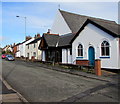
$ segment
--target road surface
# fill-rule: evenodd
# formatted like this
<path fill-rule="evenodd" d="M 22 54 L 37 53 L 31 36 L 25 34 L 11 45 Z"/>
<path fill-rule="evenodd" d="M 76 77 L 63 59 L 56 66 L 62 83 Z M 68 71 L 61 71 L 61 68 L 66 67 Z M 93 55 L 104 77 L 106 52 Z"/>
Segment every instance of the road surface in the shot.
<path fill-rule="evenodd" d="M 87 78 L 80 76 L 73 75 L 52 70 L 46 68 L 40 67 L 33 63 L 21 61 L 15 60 L 17 61 L 7 61 L 3 60 L 2 63 L 2 74 L 4 79 L 16 90 L 20 93 L 30 102 L 59 102 L 63 101 L 68 102 L 117 102 L 118 100 L 118 90 L 116 85 L 109 84 L 108 82 Z"/>

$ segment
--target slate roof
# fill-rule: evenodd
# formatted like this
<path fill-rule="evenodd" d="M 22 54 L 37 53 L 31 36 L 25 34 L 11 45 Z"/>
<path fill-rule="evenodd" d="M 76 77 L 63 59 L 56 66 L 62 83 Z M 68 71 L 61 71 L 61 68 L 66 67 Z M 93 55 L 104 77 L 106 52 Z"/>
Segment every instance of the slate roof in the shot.
<path fill-rule="evenodd" d="M 62 15 L 64 19 L 68 25 L 72 32 L 73 33 L 79 32 L 78 31 L 83 25 L 87 20 L 88 19 L 92 21 L 101 26 L 109 31 L 110 31 L 118 36 L 119 35 L 118 30 L 118 25 L 120 28 L 120 24 L 119 26 L 115 21 L 111 21 L 97 18 L 87 16 L 81 15 L 76 14 L 68 12 L 61 10 L 59 10 Z"/>
<path fill-rule="evenodd" d="M 74 38 L 75 34 L 71 33 L 67 34 L 66 34 L 59 37 L 58 47 L 70 46 L 71 44 L 70 43 L 73 38 Z"/>
<path fill-rule="evenodd" d="M 70 46 L 71 44 L 70 43 L 73 38 L 75 35 L 76 34 L 68 33 L 70 34 L 60 35 L 62 36 L 57 35 L 43 34 L 43 36 L 49 48 L 50 47 L 61 47 Z"/>
<path fill-rule="evenodd" d="M 21 44 L 22 43 L 18 43 L 14 46 L 17 46 Z"/>
<path fill-rule="evenodd" d="M 34 40 L 27 44 L 25 45 L 34 44 L 32 43 L 37 43 L 37 41 L 41 40 L 41 37 L 35 39 Z"/>
<path fill-rule="evenodd" d="M 59 35 L 53 35 L 47 34 L 43 34 L 44 39 L 45 39 L 48 46 L 49 47 L 56 47 L 56 45 L 59 39 Z"/>
<path fill-rule="evenodd" d="M 43 36 L 49 48 L 50 47 L 62 47 L 71 46 L 71 43 L 75 38 L 78 34 L 79 30 L 83 28 L 82 27 L 87 23 L 85 22 L 89 22 L 89 20 L 95 23 L 96 24 L 97 24 L 106 30 L 111 32 L 112 33 L 116 35 L 114 36 L 120 36 L 118 32 L 118 25 L 120 28 L 120 25 L 115 22 L 116 21 L 111 21 L 97 18 L 86 16 L 76 14 L 60 10 L 59 10 L 65 20 L 72 32 L 73 33 L 64 34 L 60 36 L 58 35 L 53 35 L 52 33 L 52 35 L 44 33 Z"/>
<path fill-rule="evenodd" d="M 22 43 L 17 43 L 17 44 L 12 46 L 12 48 L 21 44 Z"/>

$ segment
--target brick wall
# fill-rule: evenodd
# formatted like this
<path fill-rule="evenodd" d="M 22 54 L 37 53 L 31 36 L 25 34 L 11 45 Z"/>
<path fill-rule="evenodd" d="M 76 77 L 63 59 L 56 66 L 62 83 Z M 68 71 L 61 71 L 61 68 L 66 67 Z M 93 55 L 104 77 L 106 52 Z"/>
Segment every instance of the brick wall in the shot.
<path fill-rule="evenodd" d="M 13 50 L 14 55 L 17 51 L 17 46 L 14 46 L 13 49 Z"/>
<path fill-rule="evenodd" d="M 76 64 L 83 65 L 89 65 L 89 60 L 76 60 Z"/>
<path fill-rule="evenodd" d="M 95 72 L 97 76 L 101 76 L 102 75 L 101 68 L 101 60 L 97 59 L 96 61 L 95 59 Z"/>

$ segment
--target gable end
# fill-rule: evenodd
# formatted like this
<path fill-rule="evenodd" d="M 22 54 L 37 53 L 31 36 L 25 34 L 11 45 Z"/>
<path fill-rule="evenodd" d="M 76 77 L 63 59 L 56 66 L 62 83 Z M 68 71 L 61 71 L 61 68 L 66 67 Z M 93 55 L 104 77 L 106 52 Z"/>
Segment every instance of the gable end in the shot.
<path fill-rule="evenodd" d="M 108 30 L 105 28 L 94 22 L 88 19 L 87 19 L 85 23 L 83 25 L 79 30 L 71 41 L 70 43 L 72 44 L 72 42 L 76 39 L 79 34 L 84 28 L 88 23 L 90 23 L 94 25 L 107 33 L 112 36 L 116 38 L 117 37 L 119 37 L 120 39 L 120 35 L 118 35 L 114 33 L 109 30 Z"/>

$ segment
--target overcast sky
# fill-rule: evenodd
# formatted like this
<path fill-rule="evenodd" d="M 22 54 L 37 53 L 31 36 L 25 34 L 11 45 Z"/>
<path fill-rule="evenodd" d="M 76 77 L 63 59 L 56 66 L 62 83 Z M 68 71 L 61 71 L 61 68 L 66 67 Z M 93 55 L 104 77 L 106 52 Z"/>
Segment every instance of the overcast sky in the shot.
<path fill-rule="evenodd" d="M 2 46 L 4 46 L 8 44 L 18 43 L 23 41 L 25 37 L 25 27 L 24 22 L 25 22 L 24 18 L 17 18 L 16 16 L 18 15 L 23 17 L 27 17 L 27 35 L 29 35 L 33 36 L 37 33 L 40 33 L 41 35 L 49 29 L 50 29 L 53 23 L 55 17 L 58 10 L 58 6 L 60 3 L 60 9 L 63 10 L 70 12 L 76 13 L 78 14 L 90 16 L 100 18 L 106 19 L 118 22 L 118 3 L 116 2 L 78 2 L 74 2 L 70 3 L 70 2 L 65 3 L 59 2 L 3 2 L 1 6 L 0 4 L 0 7 L 2 7 L 2 12 L 1 10 L 0 14 L 2 14 L 2 17 L 0 17 L 0 24 L 2 21 L 2 36 L 0 36 L 0 41 L 2 38 Z"/>

